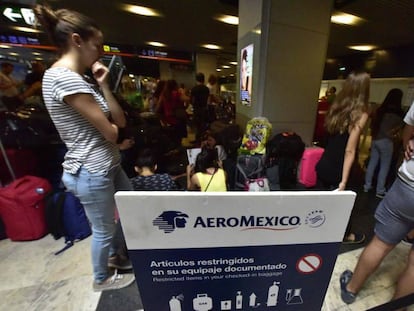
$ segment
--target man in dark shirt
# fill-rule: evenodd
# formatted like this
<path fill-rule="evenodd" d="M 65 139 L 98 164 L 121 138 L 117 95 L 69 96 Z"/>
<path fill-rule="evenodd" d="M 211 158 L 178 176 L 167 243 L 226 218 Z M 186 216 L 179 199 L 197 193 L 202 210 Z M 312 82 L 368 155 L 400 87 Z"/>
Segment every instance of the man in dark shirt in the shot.
<path fill-rule="evenodd" d="M 209 91 L 208 87 L 204 84 L 205 80 L 205 77 L 203 73 L 197 73 L 196 77 L 196 81 L 197 85 L 191 89 L 191 101 L 193 108 L 193 121 L 196 133 L 196 141 L 199 142 L 202 134 L 207 128 L 208 124 L 208 115 L 207 104 L 209 96 Z"/>

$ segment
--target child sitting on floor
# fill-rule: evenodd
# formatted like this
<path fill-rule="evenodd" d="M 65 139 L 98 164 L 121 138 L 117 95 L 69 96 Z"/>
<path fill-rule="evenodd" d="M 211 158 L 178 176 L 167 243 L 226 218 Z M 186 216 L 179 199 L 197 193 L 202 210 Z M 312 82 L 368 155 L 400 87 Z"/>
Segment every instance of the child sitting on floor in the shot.
<path fill-rule="evenodd" d="M 161 174 L 156 174 L 157 166 L 156 161 L 154 155 L 150 149 L 143 149 L 138 155 L 135 166 L 134 168 L 138 175 L 130 180 L 135 191 L 167 191 L 178 190 L 178 187 L 175 181 L 169 175 L 165 173 Z"/>

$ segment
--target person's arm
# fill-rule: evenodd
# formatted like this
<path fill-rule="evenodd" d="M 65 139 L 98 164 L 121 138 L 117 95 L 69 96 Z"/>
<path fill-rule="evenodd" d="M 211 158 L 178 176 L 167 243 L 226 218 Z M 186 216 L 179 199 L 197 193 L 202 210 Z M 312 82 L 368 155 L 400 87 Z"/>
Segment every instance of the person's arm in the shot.
<path fill-rule="evenodd" d="M 200 186 L 199 187 L 199 182 L 197 177 L 194 173 L 194 165 L 188 165 L 187 168 L 187 190 L 197 190 Z"/>
<path fill-rule="evenodd" d="M 116 144 L 118 136 L 118 129 L 117 125 L 111 123 L 107 118 L 97 102 L 95 100 L 92 94 L 79 93 L 70 95 L 64 97 L 65 102 L 73 107 L 77 111 L 97 129 L 103 136 L 106 140 Z"/>
<path fill-rule="evenodd" d="M 105 99 L 106 99 L 111 115 L 113 121 L 117 126 L 122 128 L 126 126 L 126 120 L 124 112 L 113 95 L 108 82 L 109 72 L 108 68 L 103 65 L 103 64 L 99 62 L 95 62 L 92 66 L 92 72 L 102 91 Z"/>
<path fill-rule="evenodd" d="M 412 125 L 406 124 L 403 130 L 402 137 L 403 146 L 405 153 L 404 151 L 404 156 L 405 160 L 409 160 L 412 158 L 414 151 L 414 142 L 412 139 L 414 135 L 414 126 Z"/>
<path fill-rule="evenodd" d="M 337 190 L 345 190 L 349 177 L 352 165 L 355 159 L 356 150 L 358 145 L 360 134 L 366 123 L 368 118 L 368 114 L 364 113 L 363 114 L 357 124 L 353 128 L 350 133 L 348 141 L 345 150 L 344 161 L 342 171 L 342 178 L 340 183 Z"/>

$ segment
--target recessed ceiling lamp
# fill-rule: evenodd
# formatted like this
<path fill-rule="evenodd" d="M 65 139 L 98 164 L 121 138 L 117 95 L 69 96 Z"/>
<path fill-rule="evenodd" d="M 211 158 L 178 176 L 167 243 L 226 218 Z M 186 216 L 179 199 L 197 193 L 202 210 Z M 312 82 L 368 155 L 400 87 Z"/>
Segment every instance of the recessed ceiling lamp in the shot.
<path fill-rule="evenodd" d="M 148 42 L 147 43 L 147 44 L 152 46 L 159 47 L 165 47 L 166 45 L 160 42 L 152 41 Z"/>
<path fill-rule="evenodd" d="M 221 47 L 217 45 L 211 44 L 204 44 L 202 45 L 201 46 L 208 49 L 218 50 L 216 49 L 221 49 Z"/>
<path fill-rule="evenodd" d="M 361 51 L 369 51 L 373 50 L 377 48 L 377 46 L 373 45 L 357 45 L 353 46 L 348 46 L 349 50 L 350 49 Z"/>
<path fill-rule="evenodd" d="M 12 48 L 10 46 L 6 45 L 0 45 L 0 48 L 7 49 Z"/>
<path fill-rule="evenodd" d="M 227 65 L 222 65 L 222 68 L 227 69 L 231 67 Z"/>
<path fill-rule="evenodd" d="M 40 30 L 28 27 L 15 26 L 13 27 L 12 28 L 18 31 L 34 33 L 41 33 L 42 31 Z"/>
<path fill-rule="evenodd" d="M 239 64 L 235 61 L 229 63 L 232 65 L 236 65 L 235 66 Z"/>
<path fill-rule="evenodd" d="M 44 59 L 41 57 L 36 57 L 35 60 L 42 61 Z"/>
<path fill-rule="evenodd" d="M 364 21 L 363 19 L 359 17 L 354 15 L 341 12 L 336 12 L 338 13 L 334 13 L 331 17 L 331 22 L 333 23 L 347 25 L 356 25 Z"/>
<path fill-rule="evenodd" d="M 144 16 L 150 16 L 154 17 L 157 16 L 161 16 L 161 14 L 157 11 L 151 8 L 142 6 L 132 5 L 124 4 L 123 7 L 123 9 L 131 13 Z"/>
<path fill-rule="evenodd" d="M 14 56 L 18 56 L 19 54 L 20 53 L 11 52 L 7 54 L 10 54 L 8 55 Z"/>
<path fill-rule="evenodd" d="M 219 15 L 215 17 L 215 19 L 224 23 L 230 24 L 233 25 L 238 25 L 239 23 L 239 18 L 237 16 L 227 15 Z"/>
<path fill-rule="evenodd" d="M 32 52 L 32 54 L 38 56 L 43 55 L 41 53 L 37 52 Z"/>
<path fill-rule="evenodd" d="M 218 72 L 222 71 L 222 69 L 218 68 L 215 70 Z"/>

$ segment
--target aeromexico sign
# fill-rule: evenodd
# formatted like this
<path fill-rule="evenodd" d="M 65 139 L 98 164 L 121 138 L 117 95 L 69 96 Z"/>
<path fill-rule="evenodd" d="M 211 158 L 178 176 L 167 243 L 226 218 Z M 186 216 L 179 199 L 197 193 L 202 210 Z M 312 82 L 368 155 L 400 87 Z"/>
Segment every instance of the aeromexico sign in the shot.
<path fill-rule="evenodd" d="M 193 228 L 238 228 L 241 230 L 271 230 L 278 231 L 293 230 L 299 228 L 303 223 L 313 228 L 321 227 L 325 223 L 326 217 L 322 210 L 314 210 L 307 214 L 304 223 L 300 216 L 295 215 L 265 216 L 256 216 L 252 215 L 235 217 L 210 217 L 196 216 L 194 220 L 190 225 Z M 165 233 L 171 233 L 175 231 L 175 229 L 181 229 L 186 227 L 189 216 L 185 213 L 178 211 L 165 211 L 152 221 L 152 223 Z"/>
<path fill-rule="evenodd" d="M 293 310 L 298 311 L 321 310 L 323 301 L 356 194 L 349 192 L 312 192 L 287 193 L 279 192 L 234 193 L 160 192 L 118 192 L 115 197 L 143 304 L 145 311 L 203 311 L 246 310 L 266 311 Z"/>

